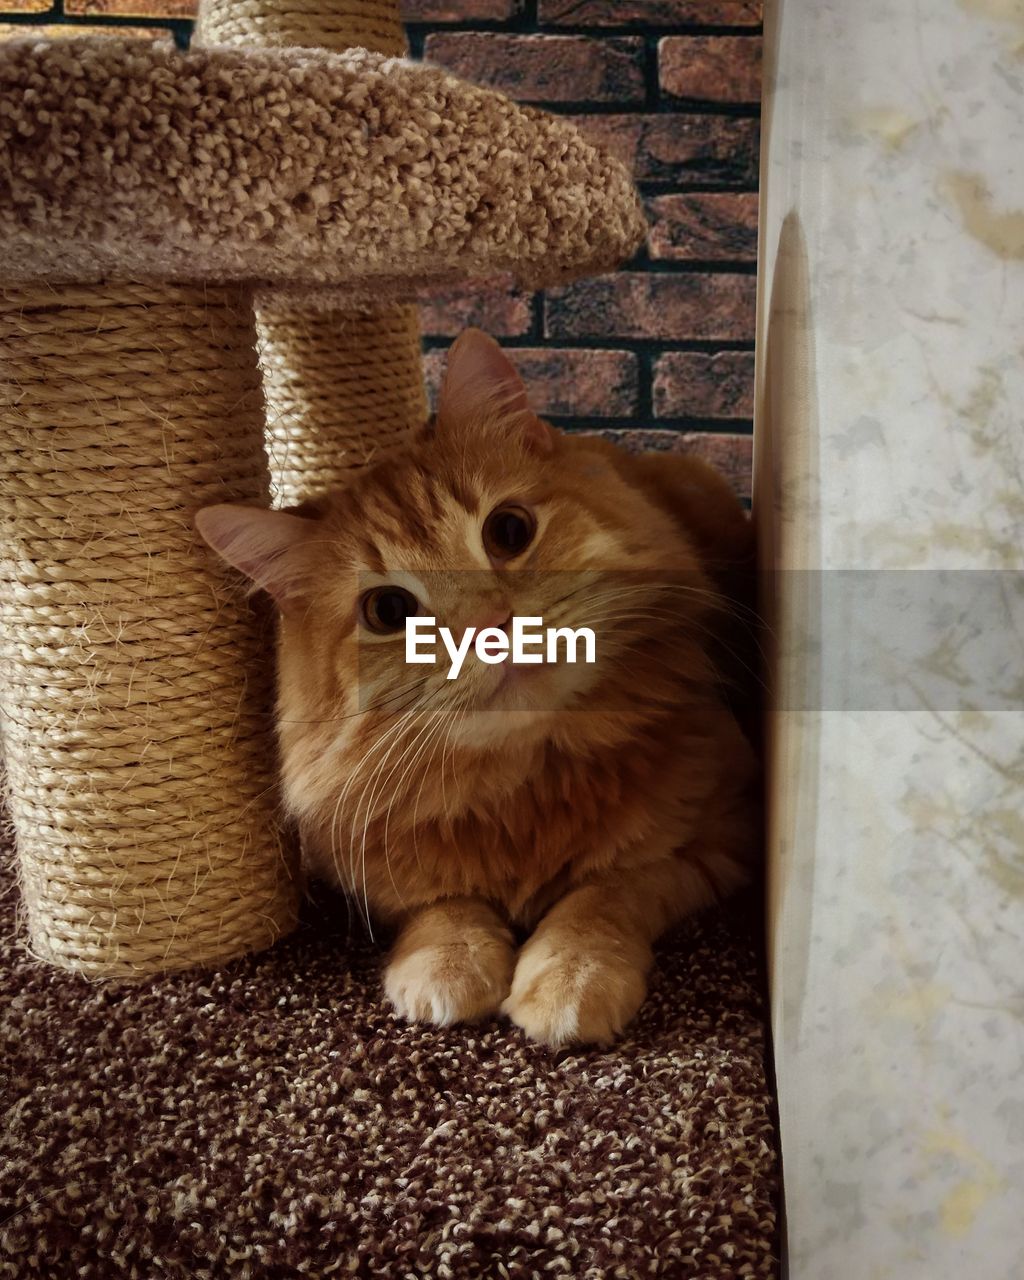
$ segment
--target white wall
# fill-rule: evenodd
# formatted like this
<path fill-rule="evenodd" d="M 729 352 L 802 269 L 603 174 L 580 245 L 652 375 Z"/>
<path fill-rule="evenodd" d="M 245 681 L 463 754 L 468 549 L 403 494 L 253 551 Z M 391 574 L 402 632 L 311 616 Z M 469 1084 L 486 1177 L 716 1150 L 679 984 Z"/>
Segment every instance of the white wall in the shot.
<path fill-rule="evenodd" d="M 778 682 L 773 715 L 770 923 L 773 1005 L 791 1273 L 796 1280 L 1024 1277 L 1024 493 L 1024 6 L 1019 0 L 778 0 L 768 8 L 754 504 L 774 578 Z"/>

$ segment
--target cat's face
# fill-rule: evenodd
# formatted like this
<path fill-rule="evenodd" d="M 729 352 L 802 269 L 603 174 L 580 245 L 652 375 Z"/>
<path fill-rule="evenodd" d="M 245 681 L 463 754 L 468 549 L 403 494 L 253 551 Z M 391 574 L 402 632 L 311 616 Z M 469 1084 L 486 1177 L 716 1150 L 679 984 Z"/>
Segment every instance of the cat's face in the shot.
<path fill-rule="evenodd" d="M 279 708 L 283 725 L 334 725 L 337 740 L 361 751 L 384 735 L 418 732 L 437 749 L 441 728 L 448 746 L 490 748 L 541 738 L 555 731 L 571 711 L 593 709 L 593 700 L 620 695 L 645 674 L 629 667 L 637 638 L 678 622 L 678 598 L 666 609 L 665 575 L 699 575 L 692 550 L 679 525 L 623 479 L 613 451 L 597 442 L 575 440 L 555 431 L 530 412 L 522 382 L 494 342 L 470 330 L 452 349 L 434 423 L 400 454 L 354 476 L 350 485 L 289 514 L 220 506 L 200 514 L 199 527 L 212 546 L 276 597 L 282 611 Z M 512 629 L 514 617 L 540 619 L 543 628 L 592 629 L 597 660 L 566 662 L 564 643 L 554 663 L 486 663 L 469 647 L 456 679 L 447 678 L 453 661 L 437 631 L 448 628 L 453 644 L 463 643 L 467 627 Z M 413 615 L 435 620 L 434 665 L 407 663 L 406 620 Z"/>

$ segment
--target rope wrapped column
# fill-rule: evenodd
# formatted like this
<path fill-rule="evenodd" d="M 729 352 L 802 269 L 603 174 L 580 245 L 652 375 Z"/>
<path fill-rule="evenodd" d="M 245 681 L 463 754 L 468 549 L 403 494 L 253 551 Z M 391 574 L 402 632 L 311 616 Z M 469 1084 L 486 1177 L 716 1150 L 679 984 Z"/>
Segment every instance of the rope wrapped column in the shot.
<path fill-rule="evenodd" d="M 343 483 L 347 472 L 374 459 L 427 417 L 417 309 L 410 305 L 386 305 L 356 310 L 309 308 L 264 290 L 257 299 L 256 312 L 267 404 L 267 450 L 271 471 L 271 493 L 275 505 L 292 505 L 321 490 Z M 392 0 L 201 0 L 196 42 L 263 47 L 286 45 L 323 47 L 336 52 L 355 46 L 398 57 L 407 50 L 397 5 Z"/>
<path fill-rule="evenodd" d="M 262 624 L 200 547 L 191 521 L 197 507 L 221 501 L 267 502 L 269 480 L 262 445 L 264 419 L 249 292 L 241 288 L 125 285 L 7 287 L 0 298 L 0 723 L 31 950 L 42 958 L 94 977 L 127 977 L 214 963 L 269 944 L 295 923 L 297 896 L 275 818 L 269 646 Z"/>

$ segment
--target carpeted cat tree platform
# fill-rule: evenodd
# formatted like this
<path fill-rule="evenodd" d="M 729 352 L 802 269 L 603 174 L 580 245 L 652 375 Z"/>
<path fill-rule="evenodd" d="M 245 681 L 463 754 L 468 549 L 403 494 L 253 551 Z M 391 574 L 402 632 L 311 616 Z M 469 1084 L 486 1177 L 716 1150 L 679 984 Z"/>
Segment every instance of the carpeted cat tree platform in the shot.
<path fill-rule="evenodd" d="M 0 1035 L 6 1114 L 0 1135 L 0 1277 L 9 1280 L 288 1280 L 293 1277 L 357 1276 L 366 1280 L 653 1277 L 723 1280 L 776 1276 L 774 1135 L 764 1058 L 765 1011 L 742 905 L 692 922 L 660 946 L 649 999 L 625 1037 L 614 1048 L 557 1055 L 529 1043 L 507 1022 L 443 1029 L 404 1024 L 391 1014 L 380 995 L 381 952 L 356 928 L 348 935 L 344 904 L 327 897 L 305 905 L 300 927 L 274 947 L 214 971 L 179 972 L 142 983 L 93 983 L 28 958 L 14 935 L 14 886 L 7 877 L 0 888 Z"/>
<path fill-rule="evenodd" d="M 399 57 L 405 42 L 394 6 L 374 0 L 213 0 L 203 11 L 191 53 L 118 42 L 14 43 L 0 49 L 0 703 L 12 839 L 0 841 L 0 1091 L 0 1277 L 274 1278 L 304 1275 L 483 1277 L 774 1276 L 775 1155 L 764 1047 L 765 1011 L 744 907 L 693 922 L 660 947 L 652 995 L 628 1036 L 611 1050 L 552 1056 L 503 1023 L 441 1031 L 398 1023 L 380 999 L 378 949 L 346 932 L 344 904 L 325 895 L 299 906 L 290 854 L 275 817 L 268 626 L 196 545 L 193 511 L 215 501 L 292 502 L 380 455 L 426 414 L 413 298 L 435 285 L 508 273 L 531 288 L 613 268 L 640 243 L 643 219 L 628 175 L 563 122 Z"/>

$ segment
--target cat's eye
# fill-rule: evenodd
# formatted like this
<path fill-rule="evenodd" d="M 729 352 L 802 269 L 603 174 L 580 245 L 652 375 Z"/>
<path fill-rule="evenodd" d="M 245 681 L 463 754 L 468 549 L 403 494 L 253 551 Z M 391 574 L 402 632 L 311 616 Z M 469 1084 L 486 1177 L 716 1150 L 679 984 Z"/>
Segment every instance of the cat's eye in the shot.
<path fill-rule="evenodd" d="M 532 541 L 536 530 L 536 521 L 532 513 L 519 505 L 507 504 L 495 509 L 487 518 L 483 527 L 483 540 L 486 551 L 492 558 L 502 560 L 512 559 L 525 551 Z"/>
<path fill-rule="evenodd" d="M 363 623 L 370 631 L 380 635 L 392 634 L 404 630 L 407 619 L 416 615 L 419 608 L 418 599 L 409 591 L 394 584 L 374 588 L 364 593 L 360 601 L 360 613 Z"/>

